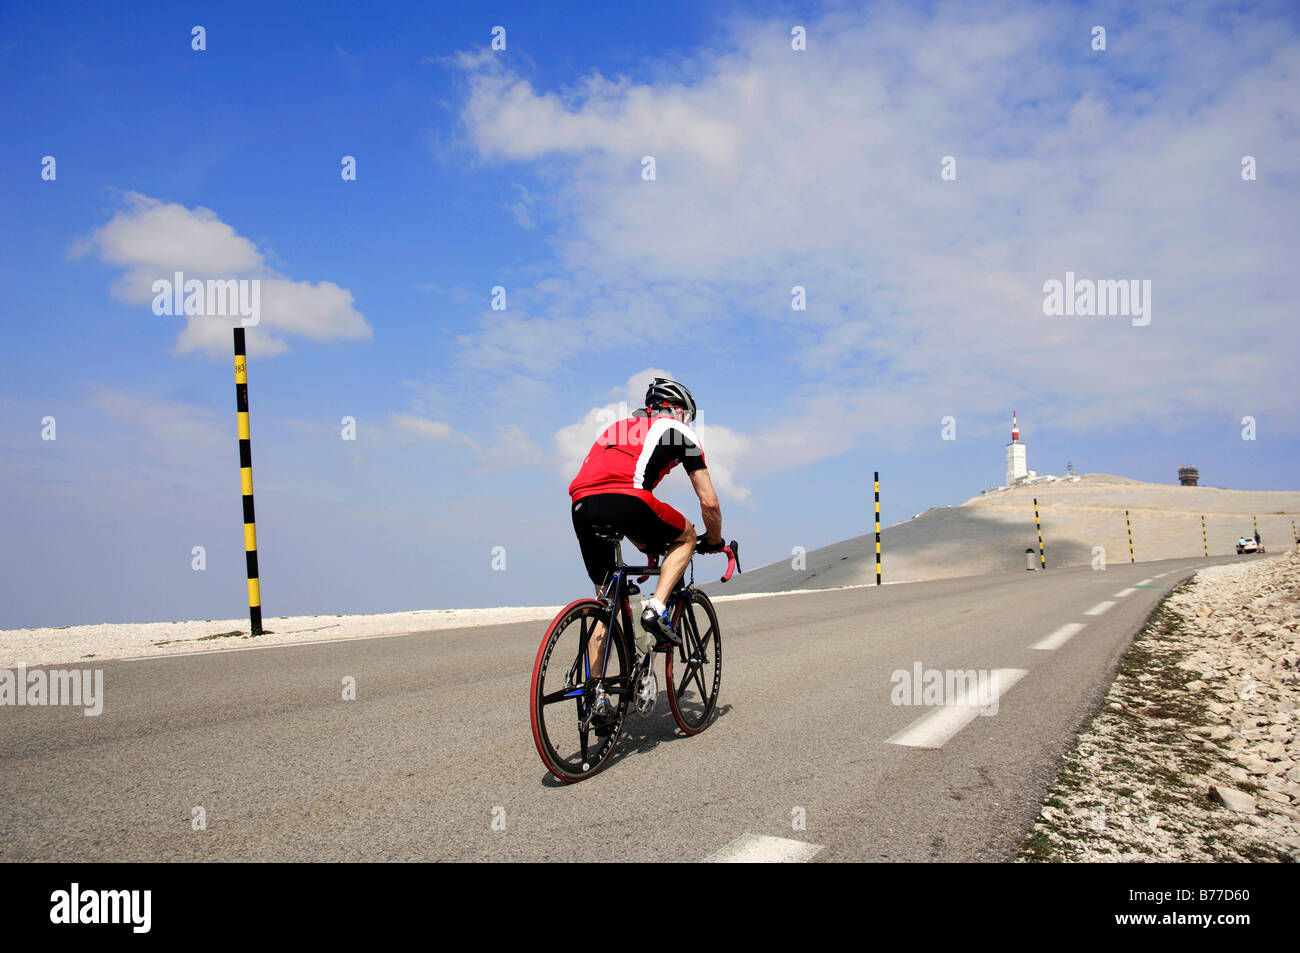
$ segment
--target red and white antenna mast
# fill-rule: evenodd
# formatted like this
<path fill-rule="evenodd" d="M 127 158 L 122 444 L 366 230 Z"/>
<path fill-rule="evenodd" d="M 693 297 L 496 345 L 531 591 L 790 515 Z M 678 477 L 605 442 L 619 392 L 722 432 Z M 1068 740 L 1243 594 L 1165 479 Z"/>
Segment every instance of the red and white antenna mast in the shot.
<path fill-rule="evenodd" d="M 1016 443 L 1019 439 L 1019 433 L 1017 420 L 1015 412 L 1013 411 L 1012 443 Z"/>

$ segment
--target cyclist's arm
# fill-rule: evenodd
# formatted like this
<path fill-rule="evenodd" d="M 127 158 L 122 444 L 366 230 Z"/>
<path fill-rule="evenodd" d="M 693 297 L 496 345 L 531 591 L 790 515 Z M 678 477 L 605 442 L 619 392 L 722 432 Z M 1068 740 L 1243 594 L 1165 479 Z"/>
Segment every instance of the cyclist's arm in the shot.
<path fill-rule="evenodd" d="M 707 469 L 701 468 L 688 473 L 701 505 L 701 512 L 709 541 L 716 542 L 722 541 L 721 524 L 721 512 L 717 496 Z"/>

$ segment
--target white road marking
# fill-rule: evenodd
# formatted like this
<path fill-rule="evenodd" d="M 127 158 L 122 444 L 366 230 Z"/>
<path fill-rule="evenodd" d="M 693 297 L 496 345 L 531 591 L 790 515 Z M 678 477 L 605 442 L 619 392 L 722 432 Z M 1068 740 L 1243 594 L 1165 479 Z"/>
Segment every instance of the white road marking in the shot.
<path fill-rule="evenodd" d="M 1097 616 L 1102 614 L 1117 604 L 1113 601 L 1103 601 L 1083 613 L 1085 615 Z"/>
<path fill-rule="evenodd" d="M 940 748 L 964 727 L 980 715 L 982 708 L 979 704 L 940 706 L 886 740 L 887 744 L 911 747 L 930 748 Z M 990 705 L 995 704 L 1007 690 L 1027 674 L 1027 670 L 1013 669 L 999 669 L 989 673 L 996 678 L 997 697 L 989 700 Z"/>
<path fill-rule="evenodd" d="M 802 841 L 759 834 L 746 833 L 704 859 L 704 863 L 796 863 L 807 862 L 825 846 Z"/>
<path fill-rule="evenodd" d="M 1153 579 L 1149 578 L 1138 582 L 1135 586 L 1142 586 L 1151 584 L 1153 581 Z"/>
<path fill-rule="evenodd" d="M 1122 598 L 1127 596 L 1135 592 L 1137 590 L 1134 588 L 1126 588 L 1115 594 L 1115 598 Z"/>
<path fill-rule="evenodd" d="M 1057 649 L 1085 627 L 1084 623 L 1070 623 L 1061 626 L 1057 629 L 1034 644 L 1029 648 L 1039 650 L 1052 650 Z"/>

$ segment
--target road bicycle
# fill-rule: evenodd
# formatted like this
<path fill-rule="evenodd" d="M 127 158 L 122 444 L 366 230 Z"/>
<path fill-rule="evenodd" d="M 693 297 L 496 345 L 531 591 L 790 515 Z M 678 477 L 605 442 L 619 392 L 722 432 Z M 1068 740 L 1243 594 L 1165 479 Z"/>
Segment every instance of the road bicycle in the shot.
<path fill-rule="evenodd" d="M 636 583 L 659 574 L 659 553 L 647 551 L 649 566 L 626 566 L 621 553 L 622 534 L 609 527 L 598 527 L 596 534 L 615 548 L 615 565 L 598 598 L 580 599 L 563 608 L 550 624 L 540 644 L 533 671 L 530 711 L 533 738 L 546 769 L 563 782 L 578 782 L 596 774 L 609 764 L 621 736 L 629 706 L 648 719 L 656 707 L 659 686 L 652 667 L 655 653 L 665 656 L 664 675 L 670 709 L 678 728 L 688 737 L 706 730 L 715 713 L 721 679 L 722 657 L 720 626 L 711 599 L 694 585 L 694 559 L 690 565 L 689 581 L 679 580 L 665 604 L 680 646 L 657 646 L 635 628 L 630 597 L 641 592 Z M 729 559 L 722 583 L 740 571 L 736 540 L 718 550 Z M 603 656 L 592 638 L 598 623 L 605 624 Z"/>

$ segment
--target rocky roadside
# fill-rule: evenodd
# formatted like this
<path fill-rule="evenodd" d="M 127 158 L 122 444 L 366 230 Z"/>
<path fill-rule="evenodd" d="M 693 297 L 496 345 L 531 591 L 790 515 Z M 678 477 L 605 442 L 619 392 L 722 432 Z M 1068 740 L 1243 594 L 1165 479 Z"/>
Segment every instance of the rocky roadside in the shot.
<path fill-rule="evenodd" d="M 1300 555 L 1293 553 L 1203 569 L 1176 590 L 1158 608 L 1125 657 L 1103 707 L 1065 761 L 1022 848 L 1020 861 L 1117 861 L 1220 862 L 1300 860 L 1300 602 Z"/>

